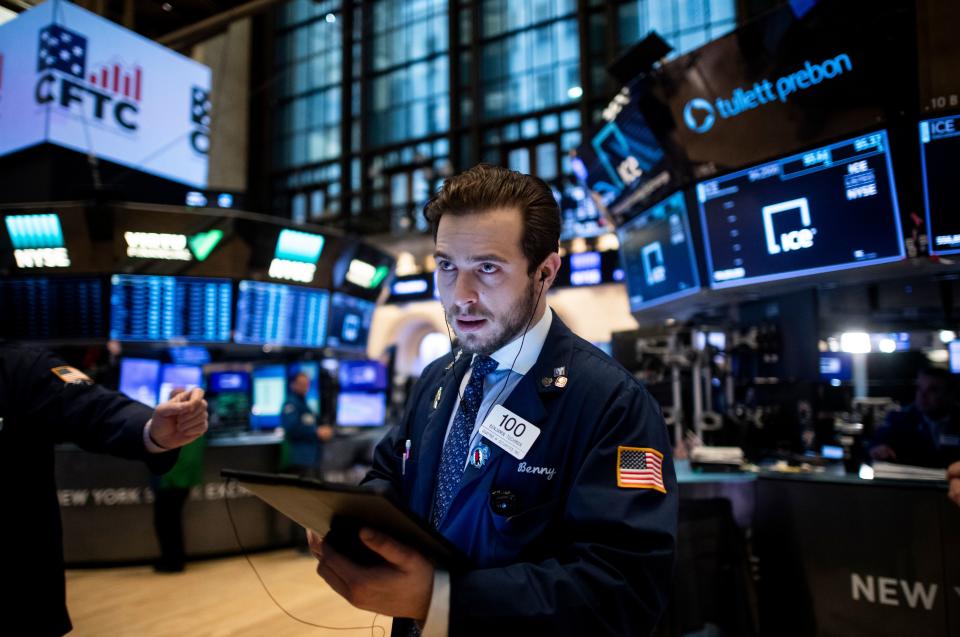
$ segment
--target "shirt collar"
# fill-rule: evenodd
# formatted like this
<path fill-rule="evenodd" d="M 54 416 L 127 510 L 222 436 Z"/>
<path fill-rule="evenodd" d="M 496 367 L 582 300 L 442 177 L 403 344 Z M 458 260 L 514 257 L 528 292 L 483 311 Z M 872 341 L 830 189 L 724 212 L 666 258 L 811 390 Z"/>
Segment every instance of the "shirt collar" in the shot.
<path fill-rule="evenodd" d="M 498 364 L 497 371 L 511 369 L 522 376 L 528 373 L 538 359 L 550 329 L 552 322 L 553 314 L 551 308 L 547 306 L 543 316 L 534 326 L 529 329 L 524 338 L 522 334 L 490 355 Z"/>

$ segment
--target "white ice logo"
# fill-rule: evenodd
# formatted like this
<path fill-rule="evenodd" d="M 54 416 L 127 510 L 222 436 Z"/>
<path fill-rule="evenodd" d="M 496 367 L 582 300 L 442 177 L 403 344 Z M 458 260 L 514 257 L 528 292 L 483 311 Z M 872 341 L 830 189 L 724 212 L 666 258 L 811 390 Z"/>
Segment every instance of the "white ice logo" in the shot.
<path fill-rule="evenodd" d="M 808 202 L 806 198 L 800 198 L 762 207 L 763 221 L 768 253 L 772 255 L 813 247 L 813 240 L 816 233 L 816 228 L 810 228 L 811 220 Z M 804 228 L 780 234 L 778 241 L 773 218 L 775 214 L 799 209 L 801 223 Z"/>
<path fill-rule="evenodd" d="M 641 251 L 641 255 L 646 281 L 648 285 L 654 285 L 662 282 L 666 280 L 666 274 L 662 247 L 660 241 L 656 241 L 643 247 Z"/>

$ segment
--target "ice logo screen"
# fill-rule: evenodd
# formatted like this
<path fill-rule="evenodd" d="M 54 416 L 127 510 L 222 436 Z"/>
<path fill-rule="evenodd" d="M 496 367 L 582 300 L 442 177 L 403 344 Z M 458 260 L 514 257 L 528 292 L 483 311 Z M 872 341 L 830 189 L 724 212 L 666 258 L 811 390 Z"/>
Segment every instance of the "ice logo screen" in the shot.
<path fill-rule="evenodd" d="M 763 222 L 768 254 L 774 255 L 813 247 L 816 228 L 811 227 L 811 217 L 807 198 L 799 198 L 762 207 Z M 780 215 L 777 219 L 781 228 L 785 225 L 785 218 L 793 218 L 797 215 L 784 215 L 783 213 L 798 211 L 800 222 L 802 227 L 777 234 L 775 215 Z"/>
<path fill-rule="evenodd" d="M 642 248 L 641 253 L 643 267 L 647 284 L 652 286 L 666 281 L 666 272 L 665 263 L 662 246 L 660 241 L 656 241 Z"/>

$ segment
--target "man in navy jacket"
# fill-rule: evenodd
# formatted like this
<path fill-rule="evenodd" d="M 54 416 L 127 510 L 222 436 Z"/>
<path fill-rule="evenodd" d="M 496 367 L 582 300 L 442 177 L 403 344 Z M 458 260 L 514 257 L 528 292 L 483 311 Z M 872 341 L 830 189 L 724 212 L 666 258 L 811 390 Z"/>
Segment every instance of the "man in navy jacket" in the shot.
<path fill-rule="evenodd" d="M 117 392 L 96 385 L 85 374 L 40 349 L 0 344 L 0 506 L 3 512 L 0 527 L 0 571 L 4 579 L 4 592 L 0 597 L 0 634 L 62 635 L 72 630 L 65 603 L 62 533 L 54 472 L 55 443 L 72 442 L 87 450 L 142 461 L 155 473 L 169 472 L 177 460 L 179 448 L 201 436 L 207 430 L 207 405 L 200 389 L 182 393 L 152 409 Z M 123 529 L 103 529 L 107 532 L 123 533 Z"/>
<path fill-rule="evenodd" d="M 358 566 L 312 534 L 311 543 L 321 576 L 355 606 L 400 618 L 394 624 L 394 635 L 489 635 L 493 634 L 642 635 L 651 633 L 665 604 L 673 562 L 677 516 L 676 484 L 665 426 L 659 408 L 638 381 L 605 354 L 571 332 L 546 304 L 545 295 L 558 273 L 559 210 L 549 188 L 539 179 L 495 167 L 479 166 L 447 181 L 425 211 L 435 228 L 437 279 L 446 318 L 459 340 L 454 352 L 428 366 L 416 387 L 407 416 L 379 445 L 366 483 L 388 488 L 471 558 L 471 569 L 447 573 L 413 550 L 372 529 L 361 530 L 361 540 L 386 560 L 385 566 Z"/>

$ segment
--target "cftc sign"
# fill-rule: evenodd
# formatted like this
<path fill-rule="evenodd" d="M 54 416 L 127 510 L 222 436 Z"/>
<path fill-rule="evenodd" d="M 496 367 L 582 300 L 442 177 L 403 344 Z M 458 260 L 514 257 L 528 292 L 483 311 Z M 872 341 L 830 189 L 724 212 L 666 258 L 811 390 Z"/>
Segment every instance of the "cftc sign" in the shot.
<path fill-rule="evenodd" d="M 93 155 L 171 180 L 197 187 L 206 187 L 211 110 L 210 69 L 63 0 L 49 0 L 0 27 L 0 58 L 3 66 L 0 87 L 0 156 L 46 142 Z"/>

